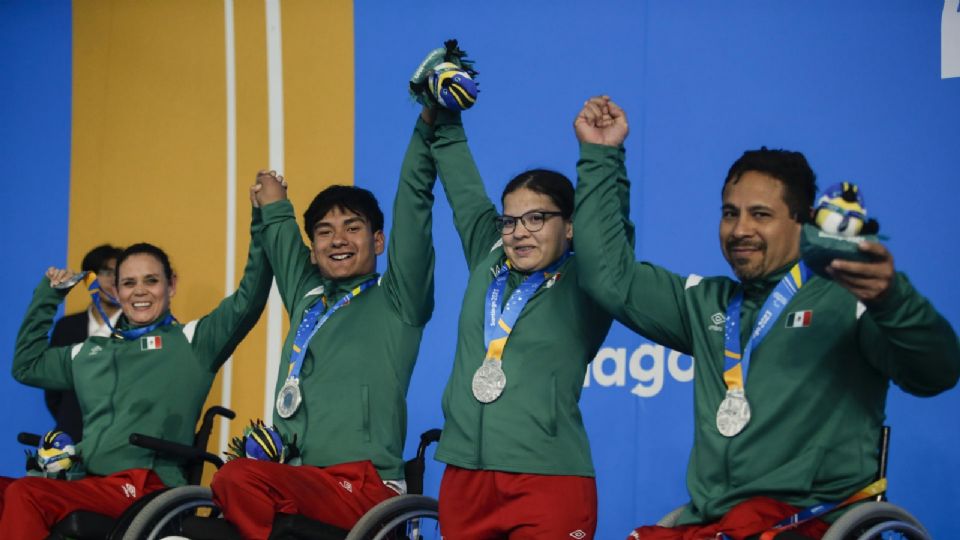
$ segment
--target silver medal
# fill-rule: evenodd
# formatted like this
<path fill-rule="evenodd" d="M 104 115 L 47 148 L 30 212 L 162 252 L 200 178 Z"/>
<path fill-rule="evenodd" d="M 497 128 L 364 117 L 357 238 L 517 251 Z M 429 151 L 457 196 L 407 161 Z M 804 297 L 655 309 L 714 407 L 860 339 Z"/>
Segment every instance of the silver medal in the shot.
<path fill-rule="evenodd" d="M 285 418 L 291 417 L 297 411 L 302 399 L 298 378 L 293 378 L 287 380 L 279 392 L 276 399 L 276 410 L 280 417 Z"/>
<path fill-rule="evenodd" d="M 85 278 L 89 272 L 88 271 L 85 271 L 75 274 L 70 278 L 62 282 L 55 285 L 51 284 L 52 288 L 61 290 L 65 289 L 69 289 L 73 287 Z"/>
<path fill-rule="evenodd" d="M 500 361 L 487 358 L 476 371 L 472 380 L 472 392 L 476 399 L 482 403 L 489 403 L 494 401 L 500 397 L 506 385 L 506 377 L 501 365 Z"/>
<path fill-rule="evenodd" d="M 748 423 L 751 417 L 751 410 L 743 389 L 737 388 L 728 390 L 717 411 L 716 424 L 718 429 L 721 434 L 727 437 L 733 437 L 740 433 Z"/>

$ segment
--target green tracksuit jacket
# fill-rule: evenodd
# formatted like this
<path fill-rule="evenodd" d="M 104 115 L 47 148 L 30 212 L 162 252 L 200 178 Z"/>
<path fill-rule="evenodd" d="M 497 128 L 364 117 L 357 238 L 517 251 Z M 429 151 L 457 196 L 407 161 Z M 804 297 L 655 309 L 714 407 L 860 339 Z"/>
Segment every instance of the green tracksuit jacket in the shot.
<path fill-rule="evenodd" d="M 50 347 L 46 339 L 55 314 L 67 291 L 50 288 L 48 279 L 44 278 L 36 289 L 18 336 L 12 370 L 15 379 L 27 385 L 56 390 L 75 390 L 83 417 L 84 439 L 77 446 L 89 474 L 106 475 L 132 468 L 153 469 L 168 487 L 183 484 L 186 480 L 176 462 L 157 455 L 152 451 L 128 444 L 129 434 L 136 432 L 192 446 L 198 418 L 216 373 L 250 329 L 256 324 L 268 297 L 272 274 L 256 233 L 260 226 L 259 211 L 254 210 L 252 241 L 244 274 L 237 290 L 206 316 L 186 324 L 176 323 L 160 327 L 137 339 L 129 340 L 113 337 L 90 337 L 81 344 L 65 347 Z M 134 328 L 122 316 L 117 326 L 125 330 Z M 160 343 L 150 348 L 145 337 L 158 337 Z"/>
<path fill-rule="evenodd" d="M 868 308 L 834 282 L 813 276 L 796 294 L 752 356 L 745 383 L 753 417 L 742 433 L 730 439 L 719 434 L 715 424 L 716 412 L 726 390 L 723 380 L 724 319 L 729 301 L 740 288 L 745 292 L 741 318 L 741 344 L 745 344 L 762 304 L 789 266 L 766 277 L 741 284 L 725 277 L 681 277 L 656 266 L 637 261 L 617 220 L 621 155 L 615 148 L 582 144 L 575 223 L 582 266 L 581 285 L 617 319 L 649 339 L 695 357 L 694 396 L 694 444 L 688 465 L 687 482 L 691 502 L 680 523 L 715 521 L 736 504 L 752 496 L 767 495 L 800 507 L 843 499 L 871 482 L 877 470 L 877 450 L 888 386 L 891 380 L 910 394 L 931 396 L 955 385 L 960 371 L 960 350 L 952 328 L 900 273 L 887 297 Z M 790 313 L 810 311 L 809 326 L 787 325 Z"/>
<path fill-rule="evenodd" d="M 459 321 L 457 349 L 452 372 L 443 396 L 444 430 L 435 458 L 460 468 L 552 475 L 595 476 L 589 445 L 578 404 L 587 366 L 593 359 L 611 325 L 611 318 L 578 286 L 580 255 L 571 256 L 561 267 L 558 279 L 541 287 L 521 313 L 503 351 L 502 366 L 508 380 L 504 392 L 494 403 L 482 404 L 473 397 L 471 386 L 473 374 L 487 355 L 483 331 L 486 293 L 496 271 L 507 261 L 495 222 L 497 211 L 487 195 L 458 117 L 442 113 L 437 120 L 436 139 L 431 148 L 443 186 L 452 208 L 470 273 Z M 518 271 L 510 271 L 505 299 L 528 276 Z M 626 206 L 619 211 L 626 217 Z"/>
<path fill-rule="evenodd" d="M 431 133 L 427 125 L 419 124 L 411 139 L 402 168 L 393 211 L 393 222 L 387 250 L 388 266 L 378 282 L 331 316 L 310 341 L 299 377 L 303 401 L 292 417 L 284 419 L 274 412 L 274 423 L 288 441 L 296 433 L 304 464 L 320 466 L 370 459 L 383 480 L 403 479 L 403 446 L 406 433 L 406 395 L 424 327 L 433 312 L 432 186 L 436 175 L 425 138 Z M 337 281 L 326 279 L 310 261 L 310 251 L 303 241 L 289 200 L 263 206 L 265 247 L 275 272 L 280 295 L 290 317 L 290 331 L 283 347 L 276 392 L 282 387 L 288 372 L 295 333 L 306 311 L 326 295 L 329 305 L 375 274 Z"/>

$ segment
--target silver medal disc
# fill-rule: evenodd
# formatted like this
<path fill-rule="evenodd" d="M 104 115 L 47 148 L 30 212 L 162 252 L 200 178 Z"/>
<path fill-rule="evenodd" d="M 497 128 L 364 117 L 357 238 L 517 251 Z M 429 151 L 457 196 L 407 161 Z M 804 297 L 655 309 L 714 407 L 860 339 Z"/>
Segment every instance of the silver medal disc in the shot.
<path fill-rule="evenodd" d="M 69 289 L 73 287 L 78 283 L 84 279 L 89 272 L 85 271 L 75 274 L 70 278 L 62 282 L 55 285 L 51 284 L 52 288 L 61 290 L 65 289 Z"/>
<path fill-rule="evenodd" d="M 718 429 L 721 434 L 727 437 L 733 437 L 740 433 L 749 422 L 751 417 L 751 412 L 749 404 L 742 389 L 728 390 L 717 411 L 716 424 Z"/>
<path fill-rule="evenodd" d="M 501 362 L 496 360 L 489 359 L 485 359 L 481 366 L 476 371 L 472 380 L 472 391 L 476 399 L 482 403 L 489 403 L 494 401 L 500 397 L 506 385 L 506 377 L 504 372 L 501 367 Z"/>
<path fill-rule="evenodd" d="M 276 410 L 280 417 L 285 418 L 289 418 L 295 413 L 299 406 L 302 398 L 298 379 L 287 380 L 279 392 L 276 399 Z"/>

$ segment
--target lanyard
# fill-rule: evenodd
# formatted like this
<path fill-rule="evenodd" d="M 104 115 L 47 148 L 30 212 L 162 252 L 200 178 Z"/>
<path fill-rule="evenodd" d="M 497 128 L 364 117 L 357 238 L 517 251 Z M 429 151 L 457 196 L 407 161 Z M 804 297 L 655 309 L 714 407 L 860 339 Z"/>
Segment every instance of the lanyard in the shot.
<path fill-rule="evenodd" d="M 336 311 L 350 303 L 352 299 L 356 297 L 377 282 L 377 278 L 371 278 L 353 289 L 327 310 L 327 300 L 325 295 L 321 296 L 320 301 L 307 310 L 297 330 L 294 340 L 287 380 L 297 379 L 299 375 L 309 342 L 317 332 Z"/>
<path fill-rule="evenodd" d="M 841 501 L 814 505 L 779 522 L 772 528 L 762 533 L 759 540 L 772 540 L 780 533 L 798 526 L 806 522 L 859 501 L 876 496 L 886 491 L 887 483 L 886 478 L 881 478 Z"/>
<path fill-rule="evenodd" d="M 533 273 L 524 280 L 513 292 L 502 309 L 500 300 L 505 291 L 511 265 L 508 260 L 501 268 L 489 286 L 486 297 L 487 312 L 485 316 L 484 338 L 487 349 L 486 359 L 500 361 L 508 338 L 516 322 L 527 303 L 546 280 L 554 276 L 558 268 L 573 254 L 568 251 L 562 255 L 559 259 L 544 269 Z"/>
<path fill-rule="evenodd" d="M 782 313 L 788 303 L 808 279 L 810 274 L 802 261 L 795 264 L 780 281 L 764 303 L 754 329 L 750 336 L 745 351 L 741 354 L 739 323 L 743 299 L 743 290 L 738 291 L 728 306 L 725 324 L 725 361 L 723 377 L 728 390 L 738 389 L 745 390 L 745 380 L 752 352 L 760 343 L 771 329 L 773 323 Z"/>
<path fill-rule="evenodd" d="M 140 337 L 162 326 L 177 322 L 173 315 L 168 313 L 163 319 L 159 320 L 148 326 L 127 330 L 114 330 L 114 335 L 126 340 L 132 340 Z"/>
<path fill-rule="evenodd" d="M 120 305 L 119 301 L 105 292 L 100 287 L 98 277 L 94 272 L 87 272 L 83 279 L 91 298 L 93 304 L 101 316 L 104 322 L 113 335 L 119 333 L 112 325 L 108 316 L 102 306 L 101 294 L 104 295 L 116 305 Z"/>

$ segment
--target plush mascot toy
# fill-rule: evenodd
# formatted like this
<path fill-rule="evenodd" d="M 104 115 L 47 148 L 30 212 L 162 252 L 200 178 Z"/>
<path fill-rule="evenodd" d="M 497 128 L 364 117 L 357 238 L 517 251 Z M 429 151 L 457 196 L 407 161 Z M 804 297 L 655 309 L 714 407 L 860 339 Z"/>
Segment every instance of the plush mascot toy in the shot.
<path fill-rule="evenodd" d="M 299 460 L 299 452 L 296 446 L 296 438 L 290 443 L 285 442 L 277 430 L 273 427 L 266 426 L 262 420 L 259 419 L 250 423 L 241 437 L 234 437 L 228 445 L 230 450 L 227 454 L 228 459 L 247 458 L 295 465 Z"/>
<path fill-rule="evenodd" d="M 447 40 L 444 47 L 432 50 L 420 64 L 410 80 L 410 92 L 412 97 L 421 104 L 430 107 L 440 106 L 455 111 L 466 110 L 475 104 L 479 90 L 475 78 L 478 73 L 473 68 L 473 62 L 466 59 L 466 52 L 459 49 L 457 40 Z"/>
<path fill-rule="evenodd" d="M 818 199 L 814 211 L 814 223 L 805 223 L 801 236 L 801 255 L 806 265 L 820 276 L 830 279 L 825 270 L 832 260 L 837 258 L 865 262 L 873 260 L 871 256 L 860 251 L 857 245 L 863 241 L 878 241 L 879 223 L 874 219 L 869 219 L 863 197 L 857 185 L 849 182 L 844 182 L 828 187 Z"/>
<path fill-rule="evenodd" d="M 50 431 L 43 436 L 37 451 L 36 459 L 37 465 L 41 472 L 53 476 L 61 471 L 67 471 L 71 469 L 76 459 L 76 450 L 73 440 L 67 433 L 60 431 Z"/>

